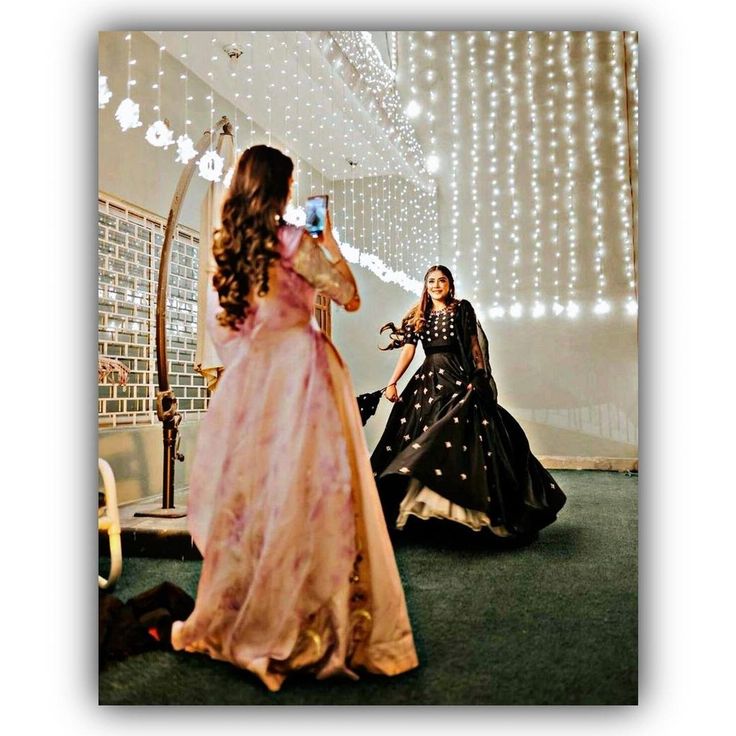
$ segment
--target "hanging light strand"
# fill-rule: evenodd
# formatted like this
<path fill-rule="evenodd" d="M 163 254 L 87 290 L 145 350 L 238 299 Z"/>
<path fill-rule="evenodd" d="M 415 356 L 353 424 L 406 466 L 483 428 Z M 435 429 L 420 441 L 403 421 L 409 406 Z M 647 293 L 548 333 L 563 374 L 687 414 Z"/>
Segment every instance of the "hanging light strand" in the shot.
<path fill-rule="evenodd" d="M 506 34 L 506 53 L 505 80 L 509 106 L 508 126 L 509 136 L 509 149 L 507 173 L 507 184 L 510 197 L 510 209 L 512 257 L 510 286 L 511 292 L 511 305 L 509 309 L 511 316 L 517 318 L 522 315 L 523 309 L 518 299 L 519 271 L 521 267 L 520 232 L 519 220 L 521 213 L 520 199 L 517 195 L 517 185 L 516 181 L 518 141 L 518 125 L 517 98 L 515 86 L 514 62 L 516 58 L 514 43 L 516 32 L 511 31 Z"/>
<path fill-rule="evenodd" d="M 575 111 L 575 102 L 577 90 L 572 62 L 571 46 L 573 42 L 572 32 L 564 32 L 561 50 L 563 70 L 565 81 L 565 99 L 564 132 L 566 144 L 565 199 L 567 222 L 566 232 L 568 249 L 567 270 L 567 302 L 565 310 L 568 317 L 575 318 L 579 312 L 579 306 L 576 302 L 578 269 L 577 254 L 577 220 L 575 174 L 577 167 L 576 151 L 577 147 L 577 140 L 574 133 Z"/>
<path fill-rule="evenodd" d="M 460 137 L 458 107 L 459 86 L 458 79 L 458 41 L 455 33 L 450 33 L 450 107 L 452 135 L 451 168 L 450 180 L 451 200 L 451 215 L 450 219 L 451 235 L 450 247 L 452 256 L 452 264 L 451 269 L 454 275 L 458 273 L 457 266 L 460 254 L 459 245 L 459 200 L 458 181 L 460 142 Z M 457 284 L 459 286 L 460 279 L 456 278 Z"/>

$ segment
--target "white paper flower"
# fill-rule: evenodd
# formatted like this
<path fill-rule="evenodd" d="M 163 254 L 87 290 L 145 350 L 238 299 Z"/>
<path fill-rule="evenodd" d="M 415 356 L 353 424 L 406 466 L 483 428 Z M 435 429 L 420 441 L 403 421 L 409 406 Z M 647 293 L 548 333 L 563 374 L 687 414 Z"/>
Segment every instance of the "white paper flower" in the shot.
<path fill-rule="evenodd" d="M 185 164 L 197 155 L 192 139 L 186 134 L 178 137 L 177 142 L 177 156 L 176 161 Z"/>
<path fill-rule="evenodd" d="M 98 71 L 98 107 L 101 109 L 105 107 L 107 103 L 112 97 L 112 93 L 109 88 L 107 82 L 107 76 L 100 75 Z"/>
<path fill-rule="evenodd" d="M 217 182 L 221 178 L 224 166 L 224 159 L 214 151 L 207 151 L 200 159 L 198 163 L 199 171 L 199 175 L 206 180 Z"/>
<path fill-rule="evenodd" d="M 125 98 L 120 104 L 117 109 L 115 116 L 122 130 L 127 131 L 128 129 L 140 127 L 142 124 L 139 119 L 139 105 L 129 98 Z"/>
<path fill-rule="evenodd" d="M 295 207 L 291 204 L 289 204 L 283 218 L 288 223 L 297 227 L 301 227 L 305 225 L 306 219 L 306 213 L 303 207 Z"/>
<path fill-rule="evenodd" d="M 146 139 L 152 146 L 159 147 L 166 149 L 174 142 L 173 132 L 168 126 L 167 121 L 158 120 L 150 125 L 146 133 Z"/>

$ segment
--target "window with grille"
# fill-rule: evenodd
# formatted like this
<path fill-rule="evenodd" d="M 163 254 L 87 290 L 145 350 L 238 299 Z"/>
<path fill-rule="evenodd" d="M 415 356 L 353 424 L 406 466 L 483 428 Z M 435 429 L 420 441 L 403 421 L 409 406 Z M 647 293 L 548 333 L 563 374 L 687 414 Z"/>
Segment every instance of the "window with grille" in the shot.
<path fill-rule="evenodd" d="M 98 355 L 116 360 L 128 368 L 127 385 L 119 386 L 114 373 L 98 386 L 98 418 L 100 428 L 158 422 L 155 410 L 155 397 L 157 388 L 155 334 L 156 293 L 160 252 L 164 237 L 165 220 L 102 195 L 98 199 Z M 178 407 L 184 419 L 202 414 L 207 407 L 208 394 L 203 377 L 194 371 L 193 366 L 197 340 L 198 232 L 179 225 L 173 240 L 167 298 L 167 355 L 169 359 L 169 380 L 178 400 Z"/>

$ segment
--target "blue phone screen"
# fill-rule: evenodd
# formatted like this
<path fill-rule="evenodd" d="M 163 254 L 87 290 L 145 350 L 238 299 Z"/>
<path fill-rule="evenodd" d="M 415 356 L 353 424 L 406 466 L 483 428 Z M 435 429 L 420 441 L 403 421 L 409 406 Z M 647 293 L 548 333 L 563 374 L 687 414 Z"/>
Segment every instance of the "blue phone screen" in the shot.
<path fill-rule="evenodd" d="M 307 199 L 305 210 L 306 214 L 305 223 L 306 228 L 309 233 L 315 235 L 323 232 L 326 225 L 326 202 L 324 197 L 315 197 Z"/>

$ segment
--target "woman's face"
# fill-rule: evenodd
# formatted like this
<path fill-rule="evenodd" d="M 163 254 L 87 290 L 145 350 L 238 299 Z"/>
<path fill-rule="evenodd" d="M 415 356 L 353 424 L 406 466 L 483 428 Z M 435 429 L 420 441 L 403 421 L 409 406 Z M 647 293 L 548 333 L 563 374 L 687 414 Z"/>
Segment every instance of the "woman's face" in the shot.
<path fill-rule="evenodd" d="M 450 289 L 450 285 L 448 277 L 441 270 L 432 270 L 427 277 L 427 289 L 430 296 L 434 299 L 440 301 L 444 301 L 448 296 Z"/>

